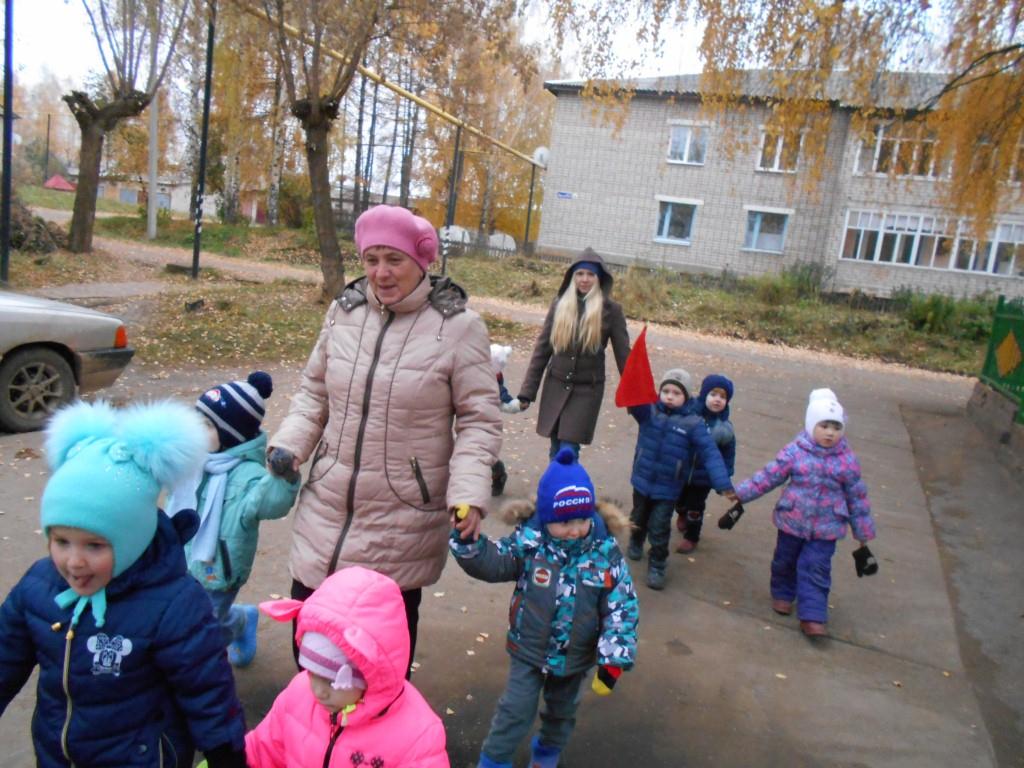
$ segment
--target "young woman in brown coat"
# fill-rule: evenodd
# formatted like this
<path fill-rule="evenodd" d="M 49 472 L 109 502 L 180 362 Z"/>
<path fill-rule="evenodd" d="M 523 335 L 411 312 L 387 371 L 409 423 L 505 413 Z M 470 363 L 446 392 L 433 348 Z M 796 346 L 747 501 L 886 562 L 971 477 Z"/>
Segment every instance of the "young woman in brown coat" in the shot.
<path fill-rule="evenodd" d="M 466 293 L 449 279 L 426 275 L 427 267 L 437 257 L 437 235 L 430 223 L 402 208 L 380 205 L 359 216 L 354 235 L 366 275 L 350 283 L 330 306 L 286 418 L 270 442 L 270 447 L 291 453 L 295 470 L 311 456 L 313 460 L 295 512 L 290 560 L 293 599 L 306 599 L 332 572 L 349 565 L 360 565 L 394 578 L 403 592 L 414 650 L 421 588 L 437 581 L 447 560 L 447 537 L 454 523 L 466 539 L 474 538 L 491 492 L 491 467 L 499 455 L 502 429 L 487 330 L 480 316 L 466 307 Z M 464 518 L 451 520 L 451 512 L 457 504 L 470 507 Z"/>
<path fill-rule="evenodd" d="M 566 271 L 558 295 L 551 305 L 535 344 L 531 360 L 518 398 L 525 410 L 541 390 L 537 434 L 551 439 L 550 456 L 554 456 L 562 446 L 570 446 L 578 456 L 580 444 L 591 444 L 603 397 L 605 378 L 605 347 L 611 342 L 618 371 L 622 372 L 631 348 L 624 315 L 620 305 L 611 299 L 613 279 L 599 254 L 587 247 Z"/>

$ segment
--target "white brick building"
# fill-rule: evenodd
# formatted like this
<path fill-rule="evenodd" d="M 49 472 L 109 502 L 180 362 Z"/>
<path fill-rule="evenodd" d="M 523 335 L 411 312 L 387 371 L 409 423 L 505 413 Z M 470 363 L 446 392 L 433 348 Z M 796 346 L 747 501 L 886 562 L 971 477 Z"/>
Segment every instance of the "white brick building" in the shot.
<path fill-rule="evenodd" d="M 884 127 L 874 141 L 863 142 L 850 125 L 855 109 L 845 105 L 837 91 L 820 184 L 809 192 L 799 176 L 806 173 L 797 143 L 764 135 L 768 109 L 758 104 L 759 72 L 749 72 L 748 81 L 752 105 L 739 118 L 739 132 L 748 138 L 730 158 L 721 127 L 701 121 L 697 75 L 640 80 L 624 123 L 618 132 L 595 115 L 593 103 L 581 98 L 582 81 L 546 82 L 557 101 L 537 249 L 553 253 L 575 253 L 590 244 L 613 263 L 752 275 L 775 272 L 797 262 L 821 262 L 833 276 L 830 289 L 887 295 L 900 287 L 965 296 L 988 292 L 1024 297 L 1024 205 L 997 219 L 990 241 L 975 244 L 965 224 L 937 203 L 944 170 L 935 166 L 929 140 L 900 138 Z M 918 75 L 897 77 L 918 100 L 941 85 L 941 78 Z M 902 173 L 898 179 L 888 172 L 898 164 Z M 1024 168 L 1011 170 L 1019 184 Z M 881 98 L 876 106 L 895 106 Z"/>

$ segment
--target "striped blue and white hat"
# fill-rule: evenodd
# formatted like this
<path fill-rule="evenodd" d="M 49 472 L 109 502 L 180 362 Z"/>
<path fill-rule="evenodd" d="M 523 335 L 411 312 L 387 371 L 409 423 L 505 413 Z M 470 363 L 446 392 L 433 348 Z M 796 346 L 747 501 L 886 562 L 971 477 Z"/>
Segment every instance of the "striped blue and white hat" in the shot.
<path fill-rule="evenodd" d="M 197 400 L 196 409 L 212 422 L 218 433 L 222 451 L 252 440 L 259 435 L 262 421 L 265 414 L 265 400 L 274 391 L 271 375 L 262 371 L 255 371 L 248 376 L 246 381 L 235 381 L 219 385 L 208 390 Z"/>

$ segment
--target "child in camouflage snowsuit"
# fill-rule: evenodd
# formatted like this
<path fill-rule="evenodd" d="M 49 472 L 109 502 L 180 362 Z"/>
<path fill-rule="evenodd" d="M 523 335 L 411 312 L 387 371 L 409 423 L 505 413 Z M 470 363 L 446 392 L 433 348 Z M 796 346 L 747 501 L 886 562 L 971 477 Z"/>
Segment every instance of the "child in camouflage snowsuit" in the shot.
<path fill-rule="evenodd" d="M 628 529 L 628 520 L 616 509 L 603 504 L 596 517 L 593 484 L 569 447 L 561 449 L 539 482 L 536 507 L 518 510 L 532 515 L 510 535 L 494 542 L 481 535 L 478 541 L 464 541 L 454 531 L 449 543 L 459 565 L 472 577 L 491 582 L 515 581 L 506 646 L 511 659 L 509 678 L 481 751 L 478 768 L 509 768 L 516 748 L 533 723 L 541 692 L 545 702 L 539 734 L 532 740 L 531 766 L 555 768 L 572 732 L 582 681 L 596 662 L 598 668 L 591 688 L 597 693 L 608 695 L 622 671 L 631 668 L 635 662 L 639 606 L 627 566 L 608 525 Z"/>

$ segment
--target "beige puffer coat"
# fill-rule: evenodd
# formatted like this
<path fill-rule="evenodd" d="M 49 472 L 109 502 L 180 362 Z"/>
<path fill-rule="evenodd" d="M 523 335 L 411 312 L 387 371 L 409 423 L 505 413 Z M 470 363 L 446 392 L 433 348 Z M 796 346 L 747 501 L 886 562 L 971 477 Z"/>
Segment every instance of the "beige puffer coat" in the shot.
<path fill-rule="evenodd" d="M 465 308 L 466 293 L 445 277 L 424 279 L 404 300 L 387 308 L 381 306 L 362 278 L 350 283 L 330 307 L 287 417 L 269 444 L 289 450 L 303 462 L 314 456 L 307 481 L 301 492 L 294 518 L 290 568 L 293 579 L 316 589 L 329 574 L 347 565 L 361 565 L 392 577 L 404 590 L 432 584 L 439 578 L 446 560 L 450 507 L 463 502 L 485 510 L 490 499 L 491 467 L 500 452 L 502 432 L 496 379 L 490 367 L 489 336 L 479 315 Z"/>

